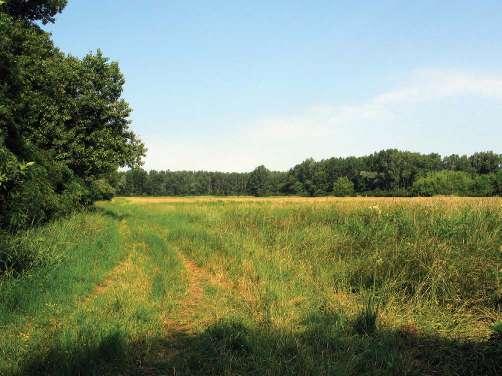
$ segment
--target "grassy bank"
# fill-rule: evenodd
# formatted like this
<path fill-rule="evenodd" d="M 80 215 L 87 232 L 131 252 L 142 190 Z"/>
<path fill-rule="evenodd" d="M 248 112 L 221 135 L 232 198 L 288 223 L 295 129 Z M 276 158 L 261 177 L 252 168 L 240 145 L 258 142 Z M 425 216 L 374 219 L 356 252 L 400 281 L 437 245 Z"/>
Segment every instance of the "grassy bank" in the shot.
<path fill-rule="evenodd" d="M 81 214 L 26 233 L 9 242 L 9 264 L 0 281 L 0 329 L 0 374 L 290 374 L 497 374 L 502 372 L 502 336 L 493 325 L 502 319 L 502 199 L 436 198 L 431 199 L 229 198 L 130 198 L 100 204 L 95 212 Z"/>

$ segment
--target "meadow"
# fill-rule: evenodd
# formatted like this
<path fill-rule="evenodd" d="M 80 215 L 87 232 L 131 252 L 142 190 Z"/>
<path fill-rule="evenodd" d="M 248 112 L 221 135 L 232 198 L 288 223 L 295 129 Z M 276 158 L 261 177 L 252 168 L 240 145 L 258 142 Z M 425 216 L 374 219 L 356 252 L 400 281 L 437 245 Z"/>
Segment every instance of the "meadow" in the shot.
<path fill-rule="evenodd" d="M 19 234 L 3 243 L 0 283 L 0 375 L 275 375 L 444 374 L 501 375 L 502 367 L 502 198 L 372 198 L 228 197 L 144 198 L 116 198 L 109 202 L 99 202 L 94 210 L 79 213 Z"/>

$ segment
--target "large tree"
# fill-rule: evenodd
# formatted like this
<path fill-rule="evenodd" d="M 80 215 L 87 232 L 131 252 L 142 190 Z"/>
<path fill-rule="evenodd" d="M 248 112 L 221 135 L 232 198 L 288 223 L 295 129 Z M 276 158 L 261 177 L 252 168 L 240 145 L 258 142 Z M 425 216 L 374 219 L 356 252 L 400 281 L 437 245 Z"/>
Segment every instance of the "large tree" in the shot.
<path fill-rule="evenodd" d="M 468 158 L 471 163 L 472 167 L 477 173 L 482 174 L 494 173 L 498 171 L 501 167 L 502 163 L 502 155 L 497 154 L 491 151 L 484 152 L 479 152 L 475 153 Z"/>
<path fill-rule="evenodd" d="M 30 21 L 40 21 L 45 24 L 50 22 L 54 22 L 56 14 L 62 11 L 67 4 L 67 0 L 0 0 L 0 4 L 3 8 L 3 11 L 15 18 Z"/>
<path fill-rule="evenodd" d="M 250 173 L 247 186 L 247 190 L 248 194 L 256 196 L 264 196 L 270 193 L 269 188 L 269 178 L 270 172 L 265 166 L 261 165 L 256 168 Z"/>
<path fill-rule="evenodd" d="M 137 167 L 145 151 L 143 145 L 131 130 L 129 118 L 130 108 L 121 97 L 124 80 L 117 64 L 106 59 L 100 51 L 86 56 L 82 59 L 66 55 L 54 46 L 48 33 L 44 32 L 34 21 L 52 22 L 54 15 L 66 5 L 64 1 L 9 1 L 0 6 L 0 227 L 17 228 L 46 220 L 103 197 L 109 197 L 111 191 L 107 179 L 120 167 Z"/>

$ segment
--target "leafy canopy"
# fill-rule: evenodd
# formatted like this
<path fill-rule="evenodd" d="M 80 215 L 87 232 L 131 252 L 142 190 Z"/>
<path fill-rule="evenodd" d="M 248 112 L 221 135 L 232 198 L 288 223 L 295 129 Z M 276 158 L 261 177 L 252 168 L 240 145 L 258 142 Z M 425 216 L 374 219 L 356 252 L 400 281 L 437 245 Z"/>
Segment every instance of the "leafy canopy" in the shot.
<path fill-rule="evenodd" d="M 29 21 L 40 21 L 45 24 L 55 22 L 55 15 L 61 12 L 67 4 L 67 0 L 0 0 L 0 6 L 2 7 L 2 11 L 14 18 Z"/>
<path fill-rule="evenodd" d="M 82 59 L 67 55 L 53 45 L 49 34 L 40 29 L 33 21 L 52 22 L 54 15 L 64 7 L 66 1 L 14 1 L 10 0 L 0 5 L 0 227 L 15 229 L 42 222 L 79 207 L 90 204 L 97 199 L 110 197 L 113 191 L 109 183 L 111 175 L 120 167 L 139 167 L 146 149 L 130 128 L 130 107 L 121 97 L 125 80 L 117 63 L 111 62 L 99 51 L 89 54 Z"/>

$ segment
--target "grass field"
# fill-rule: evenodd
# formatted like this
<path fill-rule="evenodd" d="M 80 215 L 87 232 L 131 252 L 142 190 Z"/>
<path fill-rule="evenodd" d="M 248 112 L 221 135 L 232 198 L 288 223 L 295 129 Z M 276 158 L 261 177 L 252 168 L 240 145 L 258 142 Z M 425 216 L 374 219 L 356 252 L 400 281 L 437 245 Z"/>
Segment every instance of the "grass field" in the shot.
<path fill-rule="evenodd" d="M 502 198 L 266 198 L 119 198 L 99 204 L 95 211 L 81 213 L 17 236 L 3 252 L 7 261 L 0 283 L 0 375 L 36 374 L 93 375 L 121 374 L 142 375 L 234 375 L 483 374 L 502 375 Z"/>

